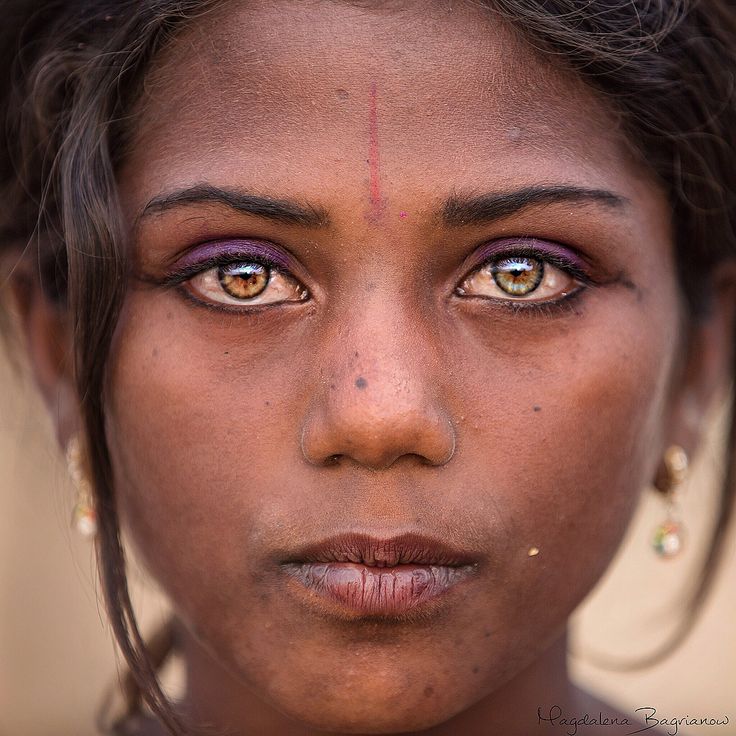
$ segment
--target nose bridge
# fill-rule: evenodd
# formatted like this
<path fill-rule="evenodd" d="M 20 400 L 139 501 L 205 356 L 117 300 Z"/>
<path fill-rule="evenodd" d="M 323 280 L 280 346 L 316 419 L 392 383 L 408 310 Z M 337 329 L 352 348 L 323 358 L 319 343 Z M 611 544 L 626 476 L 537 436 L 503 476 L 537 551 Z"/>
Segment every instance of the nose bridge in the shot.
<path fill-rule="evenodd" d="M 416 308 L 384 289 L 368 285 L 358 302 L 334 316 L 328 342 L 332 347 L 322 368 L 321 388 L 310 407 L 302 432 L 302 450 L 309 463 L 320 464 L 348 459 L 373 469 L 386 468 L 403 455 L 415 455 L 426 464 L 438 465 L 447 462 L 454 452 L 455 441 L 453 424 L 442 400 L 440 386 L 437 380 L 438 356 L 433 353 L 432 341 Z"/>

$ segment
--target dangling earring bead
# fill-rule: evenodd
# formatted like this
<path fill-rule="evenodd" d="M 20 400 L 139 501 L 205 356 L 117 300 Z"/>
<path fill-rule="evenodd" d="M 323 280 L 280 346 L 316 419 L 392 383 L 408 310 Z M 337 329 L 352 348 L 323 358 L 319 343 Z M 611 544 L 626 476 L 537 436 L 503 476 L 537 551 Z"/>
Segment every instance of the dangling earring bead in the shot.
<path fill-rule="evenodd" d="M 661 482 L 664 486 L 663 491 L 666 495 L 667 513 L 665 521 L 657 527 L 652 541 L 654 549 L 661 558 L 672 558 L 679 554 L 683 546 L 684 529 L 678 517 L 675 507 L 675 494 L 677 487 L 681 485 L 687 477 L 689 463 L 687 453 L 680 445 L 672 445 L 665 451 L 664 462 L 666 476 Z"/>
<path fill-rule="evenodd" d="M 91 538 L 96 535 L 98 526 L 96 513 L 92 495 L 92 487 L 84 472 L 83 465 L 83 458 L 79 434 L 75 434 L 70 440 L 66 449 L 66 455 L 68 471 L 76 489 L 76 501 L 72 512 L 71 525 L 80 535 L 86 538 Z"/>

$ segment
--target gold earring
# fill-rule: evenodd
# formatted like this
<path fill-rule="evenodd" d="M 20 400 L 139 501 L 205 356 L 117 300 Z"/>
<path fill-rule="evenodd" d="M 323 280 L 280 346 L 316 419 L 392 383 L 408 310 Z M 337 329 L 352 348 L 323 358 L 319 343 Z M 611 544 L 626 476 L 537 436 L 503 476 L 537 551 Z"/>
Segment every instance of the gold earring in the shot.
<path fill-rule="evenodd" d="M 79 432 L 70 439 L 66 449 L 66 455 L 68 471 L 76 489 L 76 499 L 71 518 L 71 525 L 82 537 L 93 538 L 97 532 L 97 516 L 95 511 L 91 485 L 84 471 L 83 456 Z"/>
<path fill-rule="evenodd" d="M 687 478 L 689 463 L 688 456 L 685 450 L 679 445 L 670 445 L 664 455 L 664 476 L 659 479 L 658 486 L 665 495 L 667 510 L 665 521 L 656 528 L 652 542 L 654 549 L 660 557 L 667 558 L 675 557 L 683 548 L 684 528 L 680 520 L 676 507 L 677 490 Z"/>

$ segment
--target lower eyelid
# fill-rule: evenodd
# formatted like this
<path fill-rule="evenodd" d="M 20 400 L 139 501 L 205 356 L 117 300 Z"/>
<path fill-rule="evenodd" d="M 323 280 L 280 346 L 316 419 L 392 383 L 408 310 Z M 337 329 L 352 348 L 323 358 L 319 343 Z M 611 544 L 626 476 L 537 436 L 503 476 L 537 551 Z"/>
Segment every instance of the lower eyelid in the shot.
<path fill-rule="evenodd" d="M 296 301 L 268 302 L 240 306 L 231 303 L 210 301 L 199 298 L 186 288 L 186 283 L 176 286 L 174 290 L 177 295 L 196 307 L 200 307 L 216 313 L 228 315 L 234 317 L 253 316 L 275 310 L 291 307 L 301 306 L 310 300 Z"/>
<path fill-rule="evenodd" d="M 565 295 L 553 300 L 547 299 L 540 299 L 536 300 L 528 299 L 499 298 L 470 294 L 460 296 L 459 303 L 470 303 L 487 310 L 504 313 L 512 313 L 516 315 L 532 317 L 544 314 L 551 317 L 567 311 L 579 314 L 574 307 L 579 301 L 592 287 L 580 282 L 573 290 L 565 293 Z"/>

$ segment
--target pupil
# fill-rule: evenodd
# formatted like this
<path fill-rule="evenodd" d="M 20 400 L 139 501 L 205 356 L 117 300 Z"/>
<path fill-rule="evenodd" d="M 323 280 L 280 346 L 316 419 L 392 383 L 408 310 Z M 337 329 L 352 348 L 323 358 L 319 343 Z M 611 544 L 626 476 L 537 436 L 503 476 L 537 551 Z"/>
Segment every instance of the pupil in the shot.
<path fill-rule="evenodd" d="M 261 264 L 255 263 L 239 263 L 220 267 L 218 274 L 220 283 L 226 293 L 235 298 L 240 299 L 252 298 L 260 294 L 266 287 L 270 279 L 269 269 Z"/>
<path fill-rule="evenodd" d="M 516 257 L 504 259 L 493 265 L 492 272 L 495 283 L 505 292 L 513 296 L 524 296 L 534 291 L 541 282 L 544 270 L 542 261 L 532 258 L 522 258 Z"/>

